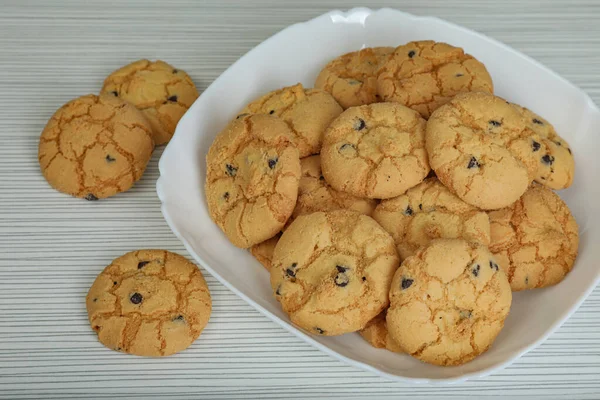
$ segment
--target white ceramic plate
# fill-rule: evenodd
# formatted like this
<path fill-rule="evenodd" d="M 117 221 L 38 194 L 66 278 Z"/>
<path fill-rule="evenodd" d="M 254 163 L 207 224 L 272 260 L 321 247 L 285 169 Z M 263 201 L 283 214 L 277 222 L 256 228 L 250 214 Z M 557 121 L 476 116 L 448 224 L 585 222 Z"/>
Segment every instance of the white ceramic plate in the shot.
<path fill-rule="evenodd" d="M 306 22 L 290 26 L 254 48 L 225 71 L 198 99 L 181 120 L 159 163 L 160 173 L 157 189 L 166 221 L 194 258 L 223 284 L 258 310 L 289 331 L 327 353 L 350 364 L 392 379 L 416 383 L 458 382 L 468 378 L 485 376 L 507 365 L 542 342 L 572 314 L 599 281 L 600 237 L 600 187 L 598 183 L 600 142 L 600 111 L 584 92 L 533 60 L 487 37 L 435 18 L 417 17 L 391 9 L 371 10 L 358 7 L 347 12 L 333 11 Z M 562 136 L 569 141 L 576 157 L 577 170 L 573 187 L 560 193 L 574 213 L 580 227 L 580 252 L 575 268 L 563 282 L 555 287 L 515 294 L 512 308 L 504 329 L 491 349 L 470 363 L 456 367 L 437 367 L 422 363 L 408 356 L 373 348 L 357 334 L 329 337 L 310 336 L 292 326 L 272 294 L 267 271 L 246 251 L 232 246 L 208 215 L 204 194 L 205 156 L 214 137 L 249 101 L 268 91 L 300 82 L 311 88 L 320 69 L 330 60 L 344 53 L 371 46 L 396 46 L 409 41 L 424 39 L 443 41 L 461 47 L 485 63 L 493 78 L 497 94 L 509 100 L 526 106 L 550 120 Z"/>

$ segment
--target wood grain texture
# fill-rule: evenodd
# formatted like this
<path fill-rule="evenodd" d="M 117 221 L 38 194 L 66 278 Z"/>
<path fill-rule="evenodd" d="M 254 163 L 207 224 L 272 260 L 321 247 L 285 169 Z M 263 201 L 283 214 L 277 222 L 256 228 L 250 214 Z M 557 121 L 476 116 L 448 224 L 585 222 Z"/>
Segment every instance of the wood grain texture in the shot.
<path fill-rule="evenodd" d="M 75 96 L 99 91 L 104 77 L 117 67 L 139 58 L 162 59 L 188 71 L 201 90 L 246 51 L 289 24 L 306 20 L 332 9 L 368 5 L 373 8 L 389 6 L 420 15 L 434 15 L 485 33 L 539 60 L 579 86 L 600 103 L 600 0 L 481 1 L 472 0 L 391 1 L 277 1 L 273 0 L 81 1 L 15 1 L 0 0 L 0 183 L 0 398 L 15 399 L 53 398 L 140 398 L 197 399 L 286 398 L 290 399 L 361 398 L 457 399 L 472 396 L 482 399 L 496 399 L 510 396 L 531 399 L 600 399 L 600 288 L 593 292 L 577 313 L 541 346 L 501 372 L 487 378 L 448 387 L 413 386 L 387 381 L 339 362 L 290 335 L 250 307 L 205 273 L 215 302 L 212 318 L 203 335 L 188 351 L 166 359 L 145 359 L 119 354 L 104 348 L 88 325 L 84 297 L 95 276 L 115 257 L 137 248 L 164 248 L 188 255 L 163 221 L 154 187 L 160 150 L 156 152 L 144 178 L 130 191 L 105 201 L 85 202 L 56 193 L 47 186 L 37 165 L 37 145 L 40 131 L 56 108 Z"/>

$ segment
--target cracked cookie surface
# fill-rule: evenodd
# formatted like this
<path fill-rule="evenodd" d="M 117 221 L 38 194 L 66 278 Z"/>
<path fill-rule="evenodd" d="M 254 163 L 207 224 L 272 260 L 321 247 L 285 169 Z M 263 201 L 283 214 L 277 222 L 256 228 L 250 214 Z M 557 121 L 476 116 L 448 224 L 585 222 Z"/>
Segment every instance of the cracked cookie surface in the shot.
<path fill-rule="evenodd" d="M 557 194 L 541 185 L 533 184 L 517 202 L 505 209 L 489 212 L 491 228 L 491 240 L 490 249 L 507 275 L 513 291 L 545 287 L 557 284 L 571 271 L 577 256 L 579 239 L 577 224 L 568 207 Z"/>
<path fill-rule="evenodd" d="M 378 92 L 383 101 L 391 101 L 398 102 L 419 112 L 424 118 L 428 118 L 434 110 L 447 102 L 455 95 L 462 92 L 480 91 L 493 93 L 493 87 L 492 80 L 485 66 L 471 55 L 465 54 L 463 49 L 446 44 L 432 41 L 416 41 L 397 47 L 387 61 L 379 69 L 377 82 Z"/>
<path fill-rule="evenodd" d="M 538 163 L 538 168 L 535 175 L 535 181 L 555 190 L 563 189 L 569 187 L 573 181 L 575 170 L 575 163 L 571 148 L 567 142 L 561 137 L 557 133 L 552 124 L 540 116 L 528 109 L 515 104 L 511 104 L 516 107 L 524 118 L 530 130 L 536 133 L 541 140 L 532 144 L 532 150 L 536 152 Z"/>
<path fill-rule="evenodd" d="M 325 90 L 333 95 L 333 96 L 344 109 L 355 106 L 369 104 L 381 101 L 377 92 L 377 71 L 380 66 L 395 49 L 392 47 L 376 47 L 374 48 L 367 48 L 357 51 L 345 54 L 333 60 L 327 64 L 319 74 L 315 82 L 315 87 Z"/>
<path fill-rule="evenodd" d="M 300 173 L 300 162 L 297 149 L 292 142 L 291 133 L 286 123 L 277 117 L 264 114 L 255 114 L 237 117 L 214 139 L 207 156 L 207 172 L 205 190 L 210 216 L 224 232 L 233 244 L 242 248 L 247 248 L 273 237 L 281 230 L 292 213 L 296 203 Z"/>
<path fill-rule="evenodd" d="M 208 287 L 198 267 L 180 255 L 162 250 L 141 250 L 128 253 L 114 260 L 96 279 L 90 289 L 86 298 L 87 312 L 92 329 L 98 333 L 99 342 L 111 349 L 141 356 L 166 356 L 184 350 L 196 340 L 208 322 L 211 311 L 211 299 Z"/>
<path fill-rule="evenodd" d="M 377 206 L 372 217 L 394 238 L 401 260 L 415 254 L 419 247 L 426 246 L 431 240 L 439 238 L 460 238 L 486 245 L 490 243 L 490 225 L 488 215 L 484 212 L 464 202 L 452 193 L 435 178 L 428 178 L 423 182 L 402 195 L 392 199 L 384 200 Z"/>
<path fill-rule="evenodd" d="M 130 102 L 142 111 L 152 126 L 153 136 L 156 146 L 168 143 L 174 133 L 177 123 L 199 95 L 197 90 L 192 80 L 186 72 L 159 60 L 153 62 L 143 59 L 127 65 L 111 73 L 105 80 L 101 93 L 115 96 Z"/>
<path fill-rule="evenodd" d="M 322 170 L 326 181 L 336 190 L 349 193 L 359 197 L 376 198 L 389 198 L 397 196 L 421 182 L 427 175 L 430 170 L 425 145 L 425 120 L 415 111 L 396 103 L 377 103 L 346 109 L 330 126 L 326 131 L 321 154 Z"/>
<path fill-rule="evenodd" d="M 396 344 L 390 336 L 387 328 L 387 324 L 386 320 L 387 310 L 386 310 L 367 323 L 367 326 L 358 332 L 364 339 L 374 347 L 386 349 L 393 352 L 399 353 L 403 353 L 402 349 Z"/>
<path fill-rule="evenodd" d="M 273 91 L 248 104 L 241 112 L 250 114 L 263 113 L 277 116 L 284 120 L 288 125 L 293 134 L 293 139 L 298 148 L 300 157 L 305 157 L 320 152 L 324 131 L 335 118 L 342 113 L 343 109 L 329 93 L 323 90 L 315 89 L 306 89 L 300 84 Z"/>
<path fill-rule="evenodd" d="M 458 365 L 466 363 L 487 350 L 502 329 L 512 301 L 512 292 L 507 278 L 494 257 L 485 246 L 458 239 L 436 239 L 412 256 L 406 259 L 395 273 L 390 290 L 390 306 L 387 313 L 387 326 L 391 337 L 405 352 L 425 362 L 437 365 Z"/>
<path fill-rule="evenodd" d="M 154 146 L 150 126 L 140 111 L 125 101 L 109 96 L 86 95 L 70 101 L 55 112 L 42 132 L 39 143 L 38 158 L 43 175 L 50 185 L 58 191 L 89 200 L 95 200 L 108 197 L 127 190 L 140 179 L 152 154 Z"/>
<path fill-rule="evenodd" d="M 465 202 L 486 210 L 503 208 L 513 203 L 525 192 L 537 173 L 539 161 L 536 145 L 541 140 L 537 134 L 530 129 L 518 110 L 503 99 L 483 92 L 475 92 L 460 94 L 434 112 L 427 123 L 426 144 L 430 164 L 440 181 Z"/>
<path fill-rule="evenodd" d="M 337 210 L 299 216 L 284 232 L 275 249 L 271 271 L 271 283 L 275 296 L 293 323 L 311 333 L 329 336 L 353 332 L 361 329 L 389 304 L 388 293 L 392 277 L 400 262 L 392 238 L 372 218 L 353 211 Z"/>

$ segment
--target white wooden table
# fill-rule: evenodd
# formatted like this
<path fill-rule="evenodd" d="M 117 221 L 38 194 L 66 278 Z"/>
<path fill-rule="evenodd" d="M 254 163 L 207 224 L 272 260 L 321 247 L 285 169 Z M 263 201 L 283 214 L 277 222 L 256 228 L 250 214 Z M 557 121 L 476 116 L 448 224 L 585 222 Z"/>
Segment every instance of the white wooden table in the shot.
<path fill-rule="evenodd" d="M 88 325 L 84 297 L 94 278 L 111 260 L 125 252 L 140 248 L 164 248 L 187 255 L 162 218 L 154 188 L 161 151 L 157 150 L 143 179 L 129 192 L 105 201 L 87 202 L 67 197 L 50 189 L 38 171 L 37 148 L 39 133 L 55 109 L 75 96 L 98 91 L 107 72 L 138 58 L 162 59 L 188 71 L 202 90 L 245 51 L 291 23 L 307 20 L 334 8 L 390 6 L 421 15 L 435 15 L 487 34 L 532 56 L 583 88 L 600 104 L 600 0 L 395 1 L 383 2 L 300 0 L 282 3 L 274 0 L 80 1 L 0 1 L 0 235 L 0 398 L 163 398 L 176 399 L 299 398 L 382 398 L 441 399 L 474 396 L 482 398 L 596 399 L 600 399 L 600 288 L 593 292 L 577 313 L 541 346 L 501 372 L 487 378 L 448 387 L 411 386 L 388 381 L 338 362 L 292 336 L 268 320 L 207 275 L 214 303 L 211 321 L 199 340 L 188 351 L 163 359 L 142 359 L 104 349 Z"/>

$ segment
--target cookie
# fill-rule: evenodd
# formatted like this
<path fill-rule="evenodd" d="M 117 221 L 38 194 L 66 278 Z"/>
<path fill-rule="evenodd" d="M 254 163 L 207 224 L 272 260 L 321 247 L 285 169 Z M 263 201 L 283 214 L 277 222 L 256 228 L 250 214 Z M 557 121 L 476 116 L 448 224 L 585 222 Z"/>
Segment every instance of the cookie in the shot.
<path fill-rule="evenodd" d="M 360 197 L 385 199 L 397 196 L 421 182 L 427 175 L 430 169 L 425 148 L 425 122 L 417 112 L 396 103 L 378 103 L 348 109 L 335 120 L 326 131 L 321 154 L 323 174 L 327 182 L 335 189 Z"/>
<path fill-rule="evenodd" d="M 461 93 L 433 113 L 427 123 L 426 144 L 430 164 L 441 182 L 464 201 L 482 209 L 489 210 L 503 208 L 515 202 L 525 191 L 536 175 L 539 165 L 539 156 L 536 149 L 541 140 L 537 134 L 529 129 L 518 110 L 501 98 L 483 92 Z"/>
<path fill-rule="evenodd" d="M 371 218 L 354 211 L 337 210 L 328 212 L 319 212 L 300 216 L 286 229 L 275 248 L 271 270 L 271 284 L 276 298 L 293 323 L 311 333 L 329 336 L 353 332 L 361 329 L 388 305 L 388 293 L 392 277 L 400 262 L 392 238 Z"/>
<path fill-rule="evenodd" d="M 199 95 L 197 90 L 190 76 L 185 72 L 159 60 L 153 62 L 143 59 L 127 65 L 111 73 L 105 80 L 101 93 L 108 94 L 121 98 L 133 104 L 142 111 L 151 124 L 156 145 L 162 145 L 168 143 L 174 133 L 177 123 Z"/>
<path fill-rule="evenodd" d="M 315 87 L 325 90 L 333 95 L 333 96 L 344 109 L 351 107 L 379 102 L 380 100 L 377 90 L 377 72 L 379 67 L 393 51 L 394 47 L 376 47 L 374 48 L 365 48 L 361 50 L 345 54 L 333 60 L 327 64 L 319 74 L 315 82 Z"/>
<path fill-rule="evenodd" d="M 578 251 L 578 226 L 567 205 L 551 190 L 535 183 L 517 202 L 507 208 L 489 213 L 491 230 L 491 238 L 490 249 L 507 275 L 513 291 L 551 286 L 561 281 L 572 270 Z"/>
<path fill-rule="evenodd" d="M 70 101 L 55 112 L 42 132 L 39 143 L 38 160 L 44 177 L 53 188 L 61 192 L 89 200 L 105 198 L 130 189 L 141 177 L 151 157 L 154 147 L 150 126 L 140 111 L 127 102 L 112 96 L 86 95 Z"/>
<path fill-rule="evenodd" d="M 292 213 L 296 203 L 300 173 L 300 162 L 297 149 L 291 139 L 292 135 L 286 123 L 277 117 L 264 114 L 253 114 L 239 117 L 233 121 L 216 137 L 209 150 L 207 157 L 207 172 L 205 190 L 210 216 L 236 247 L 248 248 L 272 237 L 281 230 Z"/>
<path fill-rule="evenodd" d="M 432 240 L 438 238 L 461 238 L 487 245 L 490 241 L 490 225 L 487 213 L 476 208 L 466 203 L 453 194 L 435 178 L 429 178 L 415 187 L 408 190 L 405 194 L 392 199 L 384 200 L 377 206 L 372 217 L 394 238 L 401 260 L 413 255 L 420 247 L 425 246 Z"/>
<path fill-rule="evenodd" d="M 249 249 L 251 254 L 268 270 L 270 270 L 272 263 L 273 253 L 281 234 L 277 234 L 277 235 L 260 243 L 253 246 Z"/>
<path fill-rule="evenodd" d="M 299 83 L 296 85 L 273 91 L 248 104 L 241 113 L 253 114 L 262 113 L 278 116 L 287 122 L 293 134 L 293 138 L 298 148 L 300 157 L 304 157 L 314 154 L 319 154 L 324 131 L 334 119 L 342 113 L 343 109 L 329 93 L 323 90 L 315 89 L 306 89 Z"/>
<path fill-rule="evenodd" d="M 466 363 L 487 350 L 492 344 L 503 327 L 511 305 L 512 293 L 506 276 L 496 260 L 485 246 L 460 239 L 436 239 L 403 262 L 394 275 L 390 291 L 390 306 L 387 313 L 387 326 L 391 337 L 405 352 L 427 363 L 438 365 L 458 365 Z"/>
<path fill-rule="evenodd" d="M 211 311 L 211 299 L 208 287 L 199 269 L 185 258 L 177 254 L 162 250 L 140 250 L 128 253 L 114 260 L 96 279 L 90 289 L 86 298 L 86 303 L 89 320 L 101 343 L 111 349 L 141 356 L 167 356 L 186 349 L 197 339 L 208 322 Z"/>
<path fill-rule="evenodd" d="M 447 102 L 458 93 L 465 92 L 478 91 L 493 93 L 493 85 L 491 77 L 483 64 L 473 57 L 465 53 L 463 49 L 446 44 L 432 41 L 416 41 L 397 47 L 387 61 L 383 64 L 378 72 L 377 85 L 377 90 L 383 101 L 390 101 L 397 102 L 418 111 L 424 118 L 428 118 L 434 110 Z"/>
<path fill-rule="evenodd" d="M 575 163 L 571 148 L 567 142 L 559 136 L 553 126 L 545 119 L 526 108 L 513 104 L 519 111 L 527 123 L 530 130 L 536 133 L 541 140 L 533 145 L 532 149 L 536 152 L 538 161 L 538 167 L 535 177 L 535 181 L 555 190 L 563 189 L 571 186 L 574 177 L 575 169 Z"/>
<path fill-rule="evenodd" d="M 393 352 L 403 353 L 402 349 L 391 339 L 387 326 L 386 318 L 387 310 L 385 310 L 369 322 L 363 329 L 358 332 L 362 337 L 374 347 L 386 349 Z"/>

